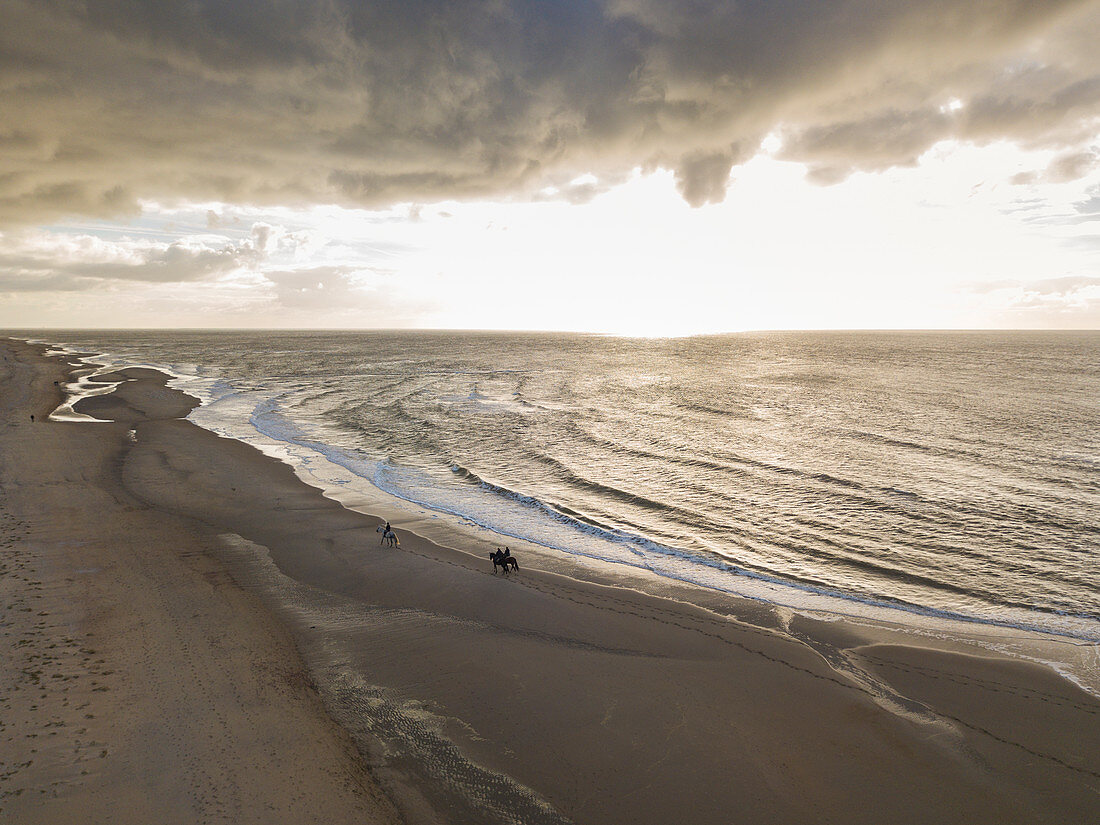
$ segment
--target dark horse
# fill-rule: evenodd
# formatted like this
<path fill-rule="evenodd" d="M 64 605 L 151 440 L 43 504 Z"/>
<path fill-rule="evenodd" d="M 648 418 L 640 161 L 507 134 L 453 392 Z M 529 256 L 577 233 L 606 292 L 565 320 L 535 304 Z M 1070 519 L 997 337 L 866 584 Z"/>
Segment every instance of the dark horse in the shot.
<path fill-rule="evenodd" d="M 489 554 L 489 558 L 493 561 L 494 567 L 494 575 L 498 566 L 507 574 L 510 566 L 512 570 L 518 572 L 519 568 L 516 559 L 510 555 L 505 555 L 502 551 L 498 550 Z"/>

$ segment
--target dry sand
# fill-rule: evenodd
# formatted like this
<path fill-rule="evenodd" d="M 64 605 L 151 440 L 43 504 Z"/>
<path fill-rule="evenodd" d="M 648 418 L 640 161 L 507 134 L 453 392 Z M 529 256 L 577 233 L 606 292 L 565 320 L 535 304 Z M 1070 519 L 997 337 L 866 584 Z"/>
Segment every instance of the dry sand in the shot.
<path fill-rule="evenodd" d="M 5 657 L 0 682 L 0 819 L 4 823 L 386 823 L 399 821 L 392 806 L 369 777 L 350 737 L 328 718 L 286 631 L 208 555 L 217 538 L 199 525 L 147 507 L 120 487 L 119 472 L 128 438 L 126 425 L 49 423 L 45 420 L 58 399 L 58 365 L 32 356 L 29 347 L 3 348 L 0 369 L 0 639 Z M 185 414 L 190 406 L 177 403 L 168 413 Z"/>
<path fill-rule="evenodd" d="M 375 519 L 345 509 L 299 481 L 288 466 L 180 420 L 193 403 L 149 371 L 128 371 L 119 391 L 77 404 L 77 410 L 121 423 L 43 422 L 58 402 L 62 365 L 14 342 L 5 353 L 0 428 L 2 637 L 8 665 L 0 679 L 0 818 L 14 822 L 229 822 L 590 823 L 1084 823 L 1100 818 L 1100 701 L 1042 666 L 984 654 L 977 646 L 938 650 L 901 635 L 800 618 L 785 622 L 769 608 L 679 588 L 680 601 L 525 567 L 517 576 L 495 576 L 487 559 L 430 542 L 398 527 L 401 549 L 379 547 Z"/>

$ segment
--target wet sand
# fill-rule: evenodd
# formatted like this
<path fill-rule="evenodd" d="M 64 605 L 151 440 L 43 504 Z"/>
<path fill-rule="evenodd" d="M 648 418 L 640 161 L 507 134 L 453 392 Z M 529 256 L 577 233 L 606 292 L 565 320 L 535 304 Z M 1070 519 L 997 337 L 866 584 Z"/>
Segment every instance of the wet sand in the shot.
<path fill-rule="evenodd" d="M 565 576 L 527 564 L 506 579 L 482 556 L 430 542 L 396 525 L 401 548 L 380 547 L 375 518 L 347 510 L 297 479 L 289 466 L 181 420 L 193 404 L 152 371 L 126 371 L 116 392 L 77 403 L 77 411 L 118 423 L 43 422 L 58 402 L 62 364 L 23 344 L 6 345 L 0 436 L 4 641 L 12 663 L 0 683 L 0 815 L 17 822 L 198 821 L 485 823 L 1026 823 L 1090 821 L 1100 815 L 1100 701 L 1043 666 L 989 655 L 976 646 L 936 650 L 913 636 L 777 614 L 766 606 L 673 587 L 679 600 Z"/>

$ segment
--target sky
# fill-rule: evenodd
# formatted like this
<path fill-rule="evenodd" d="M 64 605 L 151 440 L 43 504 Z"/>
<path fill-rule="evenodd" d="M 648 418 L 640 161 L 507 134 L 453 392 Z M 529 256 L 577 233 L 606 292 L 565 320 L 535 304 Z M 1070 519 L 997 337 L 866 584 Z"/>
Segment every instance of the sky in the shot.
<path fill-rule="evenodd" d="M 0 0 L 0 327 L 426 328 L 567 330 L 657 336 L 767 329 L 1100 328 L 1100 0 L 387 0 L 187 0 Z"/>

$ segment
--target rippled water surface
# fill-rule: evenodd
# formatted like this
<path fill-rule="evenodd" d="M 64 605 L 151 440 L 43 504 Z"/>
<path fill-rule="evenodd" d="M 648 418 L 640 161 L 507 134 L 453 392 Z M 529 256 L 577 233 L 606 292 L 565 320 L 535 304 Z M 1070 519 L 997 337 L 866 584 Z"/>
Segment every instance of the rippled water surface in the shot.
<path fill-rule="evenodd" d="M 231 434 L 253 429 L 345 467 L 369 484 L 441 514 L 555 549 L 720 587 L 731 577 L 756 577 L 862 600 L 1100 636 L 1100 333 L 778 333 L 658 340 L 562 335 L 446 333 L 51 333 L 43 339 L 102 354 L 111 362 L 167 366 L 207 402 L 202 414 Z"/>

